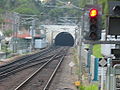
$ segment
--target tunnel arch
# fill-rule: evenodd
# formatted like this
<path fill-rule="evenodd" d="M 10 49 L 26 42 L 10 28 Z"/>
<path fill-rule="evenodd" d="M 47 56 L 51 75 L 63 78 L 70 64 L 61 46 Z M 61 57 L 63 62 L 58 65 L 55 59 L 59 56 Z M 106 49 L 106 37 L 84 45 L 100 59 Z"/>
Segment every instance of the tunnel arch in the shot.
<path fill-rule="evenodd" d="M 66 32 L 62 32 L 58 34 L 55 38 L 55 45 L 58 46 L 73 46 L 74 44 L 74 39 L 72 35 L 70 33 Z"/>

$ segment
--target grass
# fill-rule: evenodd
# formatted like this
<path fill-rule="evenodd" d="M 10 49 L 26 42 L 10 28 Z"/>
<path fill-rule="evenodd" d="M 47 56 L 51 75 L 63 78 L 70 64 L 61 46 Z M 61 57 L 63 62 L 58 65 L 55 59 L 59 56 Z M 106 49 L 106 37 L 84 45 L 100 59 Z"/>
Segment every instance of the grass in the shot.
<path fill-rule="evenodd" d="M 77 54 L 77 50 L 75 48 L 73 49 L 72 50 L 73 54 L 72 59 L 73 57 L 73 62 L 75 63 L 76 67 L 76 74 L 79 75 L 80 74 L 79 69 L 79 64 L 78 60 L 79 62 Z"/>
<path fill-rule="evenodd" d="M 93 47 L 93 55 L 98 58 L 99 58 L 103 57 L 101 53 L 101 45 L 99 44 L 95 45 Z"/>
<path fill-rule="evenodd" d="M 80 74 L 79 69 L 79 63 L 78 65 L 79 61 L 78 63 L 78 57 L 76 53 L 78 51 L 76 49 L 72 49 L 73 55 L 73 60 L 76 65 L 77 69 L 76 67 L 76 74 L 79 75 Z M 78 86 L 79 90 L 98 90 L 98 85 L 96 84 L 92 84 L 94 85 L 87 85 L 89 86 L 83 85 L 82 84 L 79 88 Z M 93 51 L 97 58 L 98 57 L 102 57 L 101 52 L 101 46 L 99 45 L 94 45 Z"/>
<path fill-rule="evenodd" d="M 94 84 L 93 85 L 85 86 L 80 86 L 80 90 L 98 90 L 98 86 Z"/>

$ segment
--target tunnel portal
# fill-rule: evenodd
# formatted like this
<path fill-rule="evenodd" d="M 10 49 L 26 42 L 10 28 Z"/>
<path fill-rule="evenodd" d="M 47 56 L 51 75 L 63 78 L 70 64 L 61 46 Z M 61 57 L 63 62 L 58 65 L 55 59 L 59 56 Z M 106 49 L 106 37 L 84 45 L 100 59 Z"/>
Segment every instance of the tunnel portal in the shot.
<path fill-rule="evenodd" d="M 73 46 L 74 44 L 74 39 L 72 35 L 70 33 L 66 32 L 62 32 L 58 34 L 55 38 L 55 45 L 58 46 Z"/>

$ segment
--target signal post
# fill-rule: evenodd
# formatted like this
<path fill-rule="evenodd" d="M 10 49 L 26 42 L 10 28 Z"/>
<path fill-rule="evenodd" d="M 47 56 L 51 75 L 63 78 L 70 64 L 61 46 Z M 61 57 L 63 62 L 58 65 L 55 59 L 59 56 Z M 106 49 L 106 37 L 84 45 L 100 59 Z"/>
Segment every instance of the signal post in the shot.
<path fill-rule="evenodd" d="M 102 10 L 100 5 L 89 5 L 85 7 L 88 7 L 86 8 L 85 8 L 84 19 L 84 23 L 82 32 L 83 36 L 82 43 L 83 41 L 86 45 L 87 44 L 91 45 L 89 46 L 88 55 L 87 60 L 88 58 L 87 62 L 88 60 L 88 65 L 86 66 L 88 66 L 89 84 L 91 81 L 91 69 L 90 71 L 91 63 L 91 58 L 93 46 L 95 44 L 90 43 L 85 43 L 85 40 L 86 41 L 93 42 L 97 41 L 101 39 L 101 21 L 102 23 L 101 16 L 101 10 Z"/>
<path fill-rule="evenodd" d="M 101 39 L 101 32 L 102 28 L 101 25 L 102 21 L 101 17 L 102 15 L 101 11 L 102 13 L 101 7 L 97 5 L 98 6 L 94 5 L 89 5 L 86 10 L 85 13 L 86 11 L 85 20 L 86 18 L 85 22 L 88 25 L 84 25 L 84 30 L 82 31 L 84 35 L 83 36 L 82 42 L 85 42 L 83 43 L 92 45 L 97 44 L 116 44 L 116 45 L 115 49 L 111 50 L 111 54 L 114 54 L 115 59 L 111 58 L 108 58 L 108 64 L 107 62 L 108 66 L 107 75 L 107 80 L 106 87 L 107 85 L 107 90 L 115 90 L 120 89 L 120 82 L 119 84 L 120 80 L 120 40 L 118 40 L 118 37 L 120 37 L 120 1 L 113 1 L 109 2 L 109 15 L 107 15 L 107 22 L 106 29 L 107 27 L 106 36 L 106 40 L 104 41 L 99 40 Z M 89 58 L 88 58 L 90 63 L 89 64 L 89 74 L 91 73 L 90 70 L 90 66 L 91 62 L 90 57 L 92 53 L 90 52 L 92 52 L 92 48 L 90 48 L 89 51 L 90 55 L 89 53 Z M 108 35 L 114 38 L 111 38 L 115 40 L 108 40 L 107 37 Z"/>

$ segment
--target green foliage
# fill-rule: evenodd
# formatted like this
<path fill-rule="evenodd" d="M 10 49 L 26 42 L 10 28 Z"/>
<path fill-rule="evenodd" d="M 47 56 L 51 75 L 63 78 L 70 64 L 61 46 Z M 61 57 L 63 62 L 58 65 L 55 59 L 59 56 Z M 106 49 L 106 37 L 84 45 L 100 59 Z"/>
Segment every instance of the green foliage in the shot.
<path fill-rule="evenodd" d="M 106 19 L 106 15 L 108 15 L 109 14 L 108 9 L 108 2 L 111 1 L 120 1 L 120 0 L 99 0 L 98 3 L 103 5 L 102 6 L 104 16 L 102 17 L 103 21 L 103 27 L 105 28 Z"/>
<path fill-rule="evenodd" d="M 51 18 L 56 18 L 54 17 L 58 18 L 60 16 L 62 16 L 63 14 L 63 9 L 60 9 L 56 8 L 58 9 L 53 9 L 49 11 L 49 16 L 50 14 Z M 58 15 L 59 15 L 59 16 L 58 16 Z"/>
<path fill-rule="evenodd" d="M 0 8 L 4 8 L 6 1 L 7 0 L 0 0 Z"/>
<path fill-rule="evenodd" d="M 74 9 L 72 10 L 71 8 L 68 13 L 71 17 L 72 16 L 80 14 L 80 12 L 78 10 Z"/>
<path fill-rule="evenodd" d="M 22 2 L 19 1 L 21 0 L 17 1 L 19 2 L 18 5 L 19 3 L 19 7 L 15 8 L 13 11 L 23 14 L 39 14 L 38 8 L 37 10 L 36 7 L 35 8 L 34 3 L 27 3 L 29 2 L 25 0 Z"/>
<path fill-rule="evenodd" d="M 8 48 L 9 46 L 5 44 L 3 46 L 2 44 L 1 50 L 2 52 L 11 53 L 12 51 Z"/>
<path fill-rule="evenodd" d="M 86 86 L 80 86 L 80 90 L 98 90 L 98 86 L 96 85 L 90 85 Z"/>
<path fill-rule="evenodd" d="M 3 23 L 3 19 L 4 20 L 0 15 L 0 24 Z"/>
<path fill-rule="evenodd" d="M 81 2 L 81 0 L 60 0 L 64 2 L 71 2 L 73 5 L 75 5 L 75 6 L 80 6 L 80 2 Z M 83 1 L 83 0 L 82 0 Z M 85 1 L 85 0 L 84 1 Z"/>
<path fill-rule="evenodd" d="M 35 9 L 23 7 L 21 7 L 16 9 L 13 11 L 23 14 L 37 14 L 39 12 L 35 10 Z"/>
<path fill-rule="evenodd" d="M 20 4 L 28 3 L 28 0 L 21 0 L 17 0 L 17 2 L 22 3 Z M 32 0 L 29 0 L 30 1 Z"/>
<path fill-rule="evenodd" d="M 4 36 L 8 36 L 7 37 L 11 36 L 13 31 L 11 30 L 6 30 L 3 32 Z"/>
<path fill-rule="evenodd" d="M 4 11 L 1 7 L 0 9 L 0 13 L 4 12 Z"/>
<path fill-rule="evenodd" d="M 81 0 L 80 5 L 80 7 L 84 7 L 86 4 L 86 0 Z"/>
<path fill-rule="evenodd" d="M 99 58 L 102 57 L 101 52 L 101 45 L 99 43 L 98 45 L 94 45 L 93 50 L 93 55 Z"/>
<path fill-rule="evenodd" d="M 7 10 L 9 11 L 16 12 L 24 14 L 39 14 L 40 12 L 36 7 L 34 1 L 32 0 L 0 0 L 0 13 L 1 13 Z"/>
<path fill-rule="evenodd" d="M 50 8 L 46 7 L 42 4 L 41 4 L 39 0 L 39 2 L 35 2 L 35 0 L 0 0 L 0 13 L 7 10 L 8 11 L 21 13 L 19 14 L 34 14 L 39 16 L 40 20 L 44 20 L 49 18 L 50 16 L 51 20 L 55 20 L 60 17 L 68 16 L 75 17 L 81 14 L 78 13 L 80 13 L 79 10 L 72 9 L 70 8 L 71 9 L 67 8 Z M 76 6 L 80 6 L 80 0 L 60 0 L 66 3 L 70 1 L 71 1 L 72 4 Z M 64 3 L 56 2 L 56 6 L 62 6 L 66 5 Z M 42 13 L 45 15 L 40 15 Z M 49 5 L 49 2 L 48 3 Z"/>
<path fill-rule="evenodd" d="M 72 3 L 77 6 L 79 7 L 80 5 L 81 0 L 73 0 Z"/>
<path fill-rule="evenodd" d="M 106 15 L 107 13 L 108 15 L 108 1 L 110 0 L 99 0 L 99 2 L 97 3 L 102 4 L 103 13 Z"/>
<path fill-rule="evenodd" d="M 103 28 L 105 28 L 106 19 L 106 15 L 108 15 L 108 0 L 99 0 L 98 3 L 99 4 L 103 5 L 102 6 L 102 11 L 104 15 L 103 17 L 102 15 L 102 19 L 103 23 L 102 21 L 103 25 Z"/>

